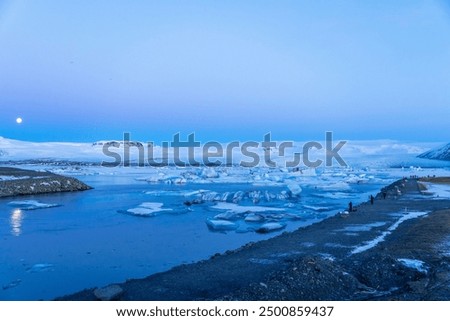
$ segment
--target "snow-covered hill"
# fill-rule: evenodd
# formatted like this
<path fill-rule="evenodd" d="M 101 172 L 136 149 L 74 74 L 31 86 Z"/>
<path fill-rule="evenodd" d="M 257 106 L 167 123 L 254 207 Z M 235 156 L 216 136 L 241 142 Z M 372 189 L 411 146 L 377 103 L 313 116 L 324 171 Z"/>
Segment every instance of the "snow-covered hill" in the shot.
<path fill-rule="evenodd" d="M 125 149 L 130 152 L 129 158 L 132 163 L 136 163 L 140 159 L 147 161 L 148 156 L 155 157 L 155 160 L 160 160 L 163 155 L 163 148 L 157 145 L 151 146 L 152 153 L 149 153 L 149 146 L 144 143 L 132 142 L 124 143 L 120 141 L 100 141 L 92 143 L 52 142 L 27 142 L 0 137 L 0 162 L 35 161 L 45 163 L 59 161 L 100 163 L 103 161 L 108 162 L 115 161 L 111 154 L 102 152 L 107 142 L 111 144 L 110 152 L 114 152 L 117 157 L 125 158 Z M 360 165 L 370 166 L 374 165 L 385 166 L 400 164 L 408 167 L 408 161 L 413 160 L 412 166 L 422 166 L 416 156 L 438 145 L 434 143 L 405 143 L 393 140 L 373 140 L 371 141 L 348 141 L 339 151 L 339 155 L 347 162 L 349 166 Z M 210 161 L 219 161 L 223 164 L 247 162 L 254 160 L 255 155 L 260 158 L 257 166 L 265 167 L 265 149 L 260 145 L 245 151 L 240 148 L 232 148 L 230 156 L 227 144 L 222 144 L 222 156 L 212 157 Z M 301 155 L 303 164 L 303 149 L 305 142 L 293 142 L 293 147 L 283 149 L 271 148 L 271 160 L 281 167 L 288 161 L 294 160 L 294 153 Z M 319 160 L 325 162 L 326 154 L 325 142 L 320 142 L 322 147 L 310 149 L 307 159 L 312 161 Z M 188 150 L 182 147 L 176 154 L 174 148 L 169 147 L 165 155 L 172 165 L 176 155 L 184 162 L 188 162 Z M 205 149 L 201 146 L 194 149 L 194 156 L 196 161 L 201 162 L 204 158 Z M 333 146 L 337 145 L 339 141 L 334 141 Z M 279 148 L 281 142 L 276 142 Z M 206 153 L 211 153 L 211 150 L 206 150 Z M 244 142 L 240 142 L 242 148 Z M 249 151 L 253 157 L 249 157 Z"/>
<path fill-rule="evenodd" d="M 33 160 L 43 159 L 50 160 L 91 161 L 101 161 L 104 156 L 102 153 L 102 146 L 99 146 L 88 143 L 53 142 L 32 142 L 15 140 L 2 137 L 0 137 L 0 161 L 10 161 Z"/>
<path fill-rule="evenodd" d="M 450 161 L 450 143 L 443 146 L 439 147 L 418 155 L 419 158 L 431 159 L 436 160 L 443 160 Z"/>

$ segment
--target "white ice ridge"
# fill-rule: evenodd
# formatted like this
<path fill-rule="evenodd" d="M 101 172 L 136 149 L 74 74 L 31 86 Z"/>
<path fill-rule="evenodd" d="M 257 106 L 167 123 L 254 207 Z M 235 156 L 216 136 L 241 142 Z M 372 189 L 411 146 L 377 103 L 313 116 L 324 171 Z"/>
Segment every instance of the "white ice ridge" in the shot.
<path fill-rule="evenodd" d="M 368 250 L 374 247 L 380 243 L 384 241 L 385 237 L 390 234 L 397 229 L 400 224 L 407 220 L 414 219 L 428 214 L 430 212 L 412 212 L 405 214 L 400 214 L 403 216 L 398 219 L 398 220 L 379 236 L 372 240 L 367 242 L 365 242 L 365 244 L 359 246 L 352 250 L 351 254 L 357 254 Z"/>
<path fill-rule="evenodd" d="M 210 208 L 222 210 L 227 210 L 234 213 L 241 214 L 249 212 L 258 212 L 277 211 L 285 211 L 285 209 L 279 208 L 270 207 L 258 206 L 241 206 L 236 204 L 230 203 L 218 203 Z"/>

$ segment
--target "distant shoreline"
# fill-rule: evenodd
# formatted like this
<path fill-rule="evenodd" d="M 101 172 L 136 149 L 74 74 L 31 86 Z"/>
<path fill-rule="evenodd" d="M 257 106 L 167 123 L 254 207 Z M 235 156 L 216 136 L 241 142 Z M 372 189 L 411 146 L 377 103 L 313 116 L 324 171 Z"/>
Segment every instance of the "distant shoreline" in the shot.
<path fill-rule="evenodd" d="M 448 247 L 450 240 L 450 199 L 436 199 L 422 192 L 417 178 L 399 180 L 388 186 L 375 196 L 373 205 L 367 202 L 358 205 L 355 212 L 343 212 L 315 224 L 263 241 L 248 244 L 236 250 L 214 255 L 210 259 L 191 264 L 177 266 L 169 271 L 155 274 L 146 278 L 133 280 L 100 289 L 89 289 L 62 297 L 57 300 L 89 300 L 108 299 L 129 301 L 142 300 L 363 300 L 450 300 L 450 254 Z"/>
<path fill-rule="evenodd" d="M 80 191 L 88 190 L 93 188 L 74 178 L 62 176 L 45 171 L 44 172 L 7 167 L 0 167 L 0 198 L 28 195 L 32 195 L 54 193 Z"/>

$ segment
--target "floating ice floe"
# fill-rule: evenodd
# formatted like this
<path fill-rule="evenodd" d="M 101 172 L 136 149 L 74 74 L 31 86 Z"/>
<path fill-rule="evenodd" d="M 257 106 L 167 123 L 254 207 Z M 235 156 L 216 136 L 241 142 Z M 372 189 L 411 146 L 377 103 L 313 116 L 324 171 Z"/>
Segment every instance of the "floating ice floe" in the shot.
<path fill-rule="evenodd" d="M 364 184 L 370 182 L 369 177 L 365 178 L 365 176 L 361 175 L 359 176 L 350 176 L 349 178 L 345 179 L 345 183 L 350 184 Z"/>
<path fill-rule="evenodd" d="M 285 200 L 291 197 L 287 191 L 282 191 L 278 193 L 272 193 L 268 191 L 253 191 L 247 192 L 241 191 L 220 193 L 208 190 L 201 190 L 183 194 L 189 200 L 198 200 L 208 202 L 219 202 L 238 203 L 245 199 L 250 199 L 255 205 L 261 201 L 270 202 L 276 200 Z"/>
<path fill-rule="evenodd" d="M 2 286 L 2 289 L 5 290 L 10 289 L 16 287 L 20 285 L 22 281 L 21 279 L 17 279 L 13 281 L 11 281 L 11 282 L 7 284 Z"/>
<path fill-rule="evenodd" d="M 183 194 L 183 196 L 188 197 L 194 196 L 198 196 L 212 191 L 208 190 L 200 189 L 201 190 L 189 191 L 185 191 Z"/>
<path fill-rule="evenodd" d="M 27 272 L 34 273 L 40 272 L 51 271 L 52 270 L 54 266 L 53 264 L 44 263 L 40 263 L 34 265 L 28 269 L 27 268 Z"/>
<path fill-rule="evenodd" d="M 261 222 L 265 220 L 265 217 L 263 215 L 257 214 L 252 214 L 254 213 L 246 215 L 244 220 L 247 222 Z"/>
<path fill-rule="evenodd" d="M 298 184 L 294 183 L 291 183 L 287 185 L 287 186 L 292 195 L 296 197 L 300 196 L 302 189 Z"/>
<path fill-rule="evenodd" d="M 219 176 L 219 174 L 214 168 L 210 167 L 205 167 L 201 172 L 200 176 L 203 178 L 218 178 Z"/>
<path fill-rule="evenodd" d="M 221 213 L 214 216 L 214 219 L 221 220 L 237 220 L 242 218 L 242 214 L 241 213 L 237 213 L 230 211 L 226 211 L 228 212 Z"/>
<path fill-rule="evenodd" d="M 239 226 L 238 224 L 231 222 L 227 220 L 213 219 L 207 219 L 206 222 L 207 226 L 212 230 L 217 231 L 221 231 L 234 230 L 238 228 Z"/>
<path fill-rule="evenodd" d="M 286 224 L 282 223 L 277 223 L 273 222 L 275 223 L 265 223 L 255 230 L 258 233 L 269 233 L 271 232 L 280 230 L 285 228 L 286 226 Z"/>
<path fill-rule="evenodd" d="M 328 193 L 318 194 L 316 193 L 310 195 L 320 198 L 333 199 L 344 199 L 354 197 L 354 195 L 352 194 L 341 192 L 326 192 Z"/>
<path fill-rule="evenodd" d="M 304 205 L 303 204 L 303 208 L 311 210 L 318 212 L 323 212 L 330 211 L 331 209 L 330 207 L 320 206 Z"/>
<path fill-rule="evenodd" d="M 414 269 L 418 271 L 423 273 L 427 273 L 428 272 L 428 268 L 424 262 L 420 260 L 414 259 L 399 258 L 401 259 L 396 259 L 405 266 L 409 268 Z"/>
<path fill-rule="evenodd" d="M 227 210 L 231 212 L 244 214 L 245 213 L 269 212 L 285 211 L 285 209 L 281 208 L 268 207 L 260 206 L 243 206 L 231 203 L 220 203 L 211 207 L 211 208 L 221 210 Z"/>
<path fill-rule="evenodd" d="M 48 204 L 33 200 L 26 200 L 24 201 L 13 201 L 8 203 L 9 206 L 19 208 L 17 209 L 26 210 L 32 210 L 48 208 L 57 207 L 62 206 L 58 204 Z"/>
<path fill-rule="evenodd" d="M 129 209 L 124 211 L 120 211 L 118 212 L 137 216 L 142 216 L 146 217 L 155 216 L 155 212 L 156 213 L 164 211 L 172 211 L 172 209 L 166 209 L 161 207 L 165 204 L 161 203 L 157 203 L 145 202 L 141 204 L 138 207 Z"/>
<path fill-rule="evenodd" d="M 149 191 L 143 192 L 147 195 L 156 196 L 181 196 L 185 194 L 185 192 L 183 191 L 165 191 L 158 190 L 154 191 Z"/>
<path fill-rule="evenodd" d="M 348 183 L 342 182 L 339 182 L 335 183 L 329 184 L 322 186 L 318 186 L 317 189 L 325 191 L 347 191 L 351 189 Z"/>

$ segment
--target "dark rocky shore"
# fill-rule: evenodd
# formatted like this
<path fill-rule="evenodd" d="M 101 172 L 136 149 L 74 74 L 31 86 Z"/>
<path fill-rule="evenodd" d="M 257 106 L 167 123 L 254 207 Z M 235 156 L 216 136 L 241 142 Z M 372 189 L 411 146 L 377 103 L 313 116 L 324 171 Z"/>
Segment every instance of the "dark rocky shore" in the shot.
<path fill-rule="evenodd" d="M 0 167 L 0 177 L 9 177 L 6 180 L 0 179 L 0 197 L 41 194 L 44 193 L 51 193 L 75 191 L 81 191 L 91 189 L 91 187 L 76 179 L 55 174 L 48 172 L 44 172 L 5 167 Z"/>
<path fill-rule="evenodd" d="M 99 299 L 136 300 L 450 300 L 450 199 L 437 199 L 423 192 L 423 187 L 417 179 L 399 180 L 376 196 L 373 205 L 368 202 L 356 206 L 356 212 L 343 213 L 291 233 L 286 233 L 266 241 L 248 244 L 237 250 L 215 255 L 208 260 L 176 267 L 167 272 L 155 274 L 143 279 L 134 280 L 100 289 L 90 289 L 58 299 L 61 300 L 95 300 Z"/>

